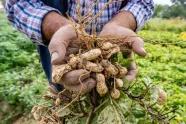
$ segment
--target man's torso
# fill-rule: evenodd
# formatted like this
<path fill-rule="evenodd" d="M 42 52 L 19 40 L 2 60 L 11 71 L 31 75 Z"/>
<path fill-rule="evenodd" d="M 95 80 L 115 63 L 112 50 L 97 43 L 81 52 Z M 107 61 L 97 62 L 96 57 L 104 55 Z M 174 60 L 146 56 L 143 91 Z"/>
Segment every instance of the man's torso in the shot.
<path fill-rule="evenodd" d="M 85 20 L 87 23 L 85 25 L 89 24 L 91 18 L 93 17 L 101 11 L 102 11 L 100 15 L 96 19 L 92 20 L 92 22 L 88 27 L 86 30 L 87 33 L 92 34 L 93 28 L 95 29 L 97 33 L 99 33 L 105 24 L 118 12 L 121 6 L 122 2 L 113 2 L 109 4 L 105 7 L 105 5 L 110 1 L 108 0 L 99 0 L 97 3 L 96 0 L 78 0 L 78 2 L 79 4 L 76 3 L 76 0 L 69 0 L 67 1 L 68 7 L 67 12 L 72 19 L 76 22 L 78 22 L 78 18 L 77 14 L 78 4 L 79 6 L 79 7 L 82 12 L 81 11 L 81 16 L 84 16 L 88 14 L 92 14 L 90 17 Z M 65 9 L 62 10 L 63 5 L 60 6 L 59 4 L 63 4 L 65 0 L 57 0 L 46 2 L 48 0 L 43 0 L 44 3 L 48 3 L 48 5 L 53 7 L 61 11 L 62 11 Z M 66 8 L 66 5 L 65 6 Z M 94 28 L 95 27 L 97 28 Z"/>

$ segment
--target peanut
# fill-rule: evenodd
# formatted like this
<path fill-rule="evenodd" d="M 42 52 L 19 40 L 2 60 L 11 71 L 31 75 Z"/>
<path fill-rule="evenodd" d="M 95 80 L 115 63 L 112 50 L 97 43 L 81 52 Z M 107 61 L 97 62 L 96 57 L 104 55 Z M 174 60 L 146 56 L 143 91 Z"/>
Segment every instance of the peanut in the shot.
<path fill-rule="evenodd" d="M 52 81 L 56 83 L 59 83 L 63 75 L 68 72 L 72 70 L 71 66 L 67 64 L 62 64 L 64 65 L 60 65 L 54 66 L 52 74 Z"/>
<path fill-rule="evenodd" d="M 96 89 L 100 96 L 104 96 L 108 91 L 107 85 L 106 84 L 104 75 L 101 73 L 97 73 L 96 76 L 97 85 L 96 83 Z"/>

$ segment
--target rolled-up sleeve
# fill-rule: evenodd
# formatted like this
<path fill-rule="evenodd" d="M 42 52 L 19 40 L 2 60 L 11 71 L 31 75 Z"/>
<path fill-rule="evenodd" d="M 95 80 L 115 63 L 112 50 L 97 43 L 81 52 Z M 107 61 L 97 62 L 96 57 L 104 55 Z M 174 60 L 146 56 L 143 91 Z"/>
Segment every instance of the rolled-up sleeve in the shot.
<path fill-rule="evenodd" d="M 143 27 L 147 20 L 149 20 L 153 14 L 155 5 L 154 4 L 153 0 L 129 0 L 128 4 L 123 8 L 119 11 L 121 11 L 123 10 L 131 12 L 134 16 L 136 20 L 137 24 L 137 29 L 136 31 L 140 30 Z"/>
<path fill-rule="evenodd" d="M 37 42 L 39 44 L 43 44 L 43 41 L 41 29 L 42 21 L 45 15 L 51 11 L 55 11 L 59 13 L 60 13 L 59 11 L 51 7 L 47 6 L 42 2 L 39 0 L 7 0 L 6 2 L 6 6 L 7 18 L 14 27 L 20 31 L 28 36 L 33 42 Z"/>

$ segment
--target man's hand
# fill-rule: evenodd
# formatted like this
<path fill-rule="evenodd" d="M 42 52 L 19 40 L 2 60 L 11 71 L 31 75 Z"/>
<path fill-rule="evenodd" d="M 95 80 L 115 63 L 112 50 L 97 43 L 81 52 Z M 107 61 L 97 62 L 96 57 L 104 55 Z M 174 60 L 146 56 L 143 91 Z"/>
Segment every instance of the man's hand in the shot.
<path fill-rule="evenodd" d="M 74 42 L 77 37 L 76 31 L 75 31 L 73 27 L 67 19 L 58 14 L 54 12 L 50 12 L 45 18 L 43 24 L 43 33 L 45 37 L 45 38 L 50 40 L 49 46 L 48 46 L 51 57 L 51 62 L 53 65 L 57 65 L 66 63 L 68 61 L 66 61 L 69 55 L 78 53 L 81 43 L 75 42 Z M 67 73 L 62 77 L 61 82 L 60 84 L 64 85 L 66 89 L 71 90 L 69 91 L 79 92 L 82 85 L 82 93 L 86 92 L 95 87 L 96 83 L 96 82 L 94 79 L 90 78 L 90 76 L 89 72 L 83 69 L 78 69 L 80 70 L 74 70 Z M 49 24 L 52 19 L 52 22 L 50 23 L 54 23 L 55 22 L 57 26 L 54 28 L 56 26 L 51 26 L 55 24 Z M 59 20 L 63 22 L 63 23 L 59 24 L 61 23 L 55 20 Z M 83 85 L 80 84 L 82 83 Z"/>
<path fill-rule="evenodd" d="M 137 29 L 136 28 L 136 23 L 134 18 L 132 14 L 128 12 L 121 12 L 117 15 L 109 22 L 104 26 L 99 36 L 100 37 L 109 36 L 107 35 L 114 36 L 121 36 L 123 37 L 128 36 L 127 38 L 128 42 L 128 46 L 130 46 L 135 53 L 141 56 L 146 56 L 146 52 L 144 48 L 144 41 L 139 37 L 129 37 L 132 36 L 137 36 L 135 32 L 133 30 Z M 136 66 L 137 65 L 133 62 L 129 68 L 128 67 L 128 72 L 125 77 L 129 82 L 133 81 L 135 77 L 137 72 Z M 128 57 L 131 57 L 132 55 L 132 53 L 129 53 Z"/>

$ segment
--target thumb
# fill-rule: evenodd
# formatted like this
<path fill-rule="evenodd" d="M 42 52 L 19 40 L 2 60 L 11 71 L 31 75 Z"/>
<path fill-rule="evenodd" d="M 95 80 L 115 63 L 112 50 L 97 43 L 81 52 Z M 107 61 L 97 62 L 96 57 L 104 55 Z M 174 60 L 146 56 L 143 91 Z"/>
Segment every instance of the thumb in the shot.
<path fill-rule="evenodd" d="M 49 50 L 51 57 L 51 62 L 53 65 L 62 64 L 63 64 L 63 61 L 65 57 L 66 53 L 67 50 L 66 50 L 71 41 L 75 39 L 77 36 L 75 31 L 71 25 L 67 25 L 60 28 L 60 29 L 56 31 L 56 32 L 53 36 L 49 44 Z"/>
<path fill-rule="evenodd" d="M 66 51 L 67 46 L 63 43 L 63 41 L 56 40 L 55 42 L 55 40 L 51 40 L 49 46 L 49 50 L 51 57 L 51 62 L 53 65 L 62 64 L 65 57 Z"/>
<path fill-rule="evenodd" d="M 140 37 L 136 37 L 132 43 L 132 46 L 131 46 L 134 52 L 140 56 L 146 56 L 147 53 L 146 52 L 144 48 L 144 42 Z"/>

